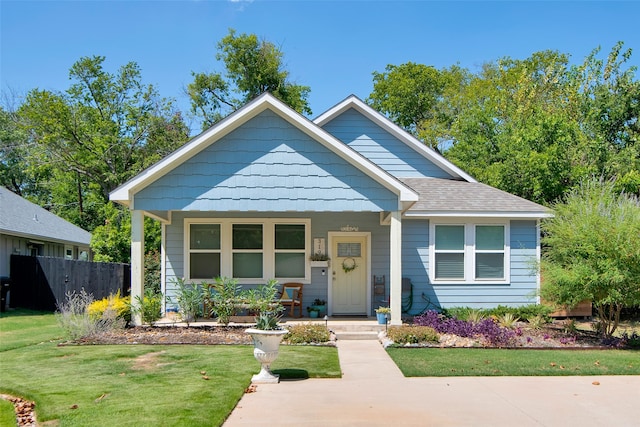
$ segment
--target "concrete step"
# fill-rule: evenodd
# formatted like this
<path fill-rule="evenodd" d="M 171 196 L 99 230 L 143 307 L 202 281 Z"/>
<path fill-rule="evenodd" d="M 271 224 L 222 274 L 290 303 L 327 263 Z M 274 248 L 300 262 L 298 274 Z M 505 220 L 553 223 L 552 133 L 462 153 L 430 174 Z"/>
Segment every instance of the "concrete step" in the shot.
<path fill-rule="evenodd" d="M 351 331 L 352 332 L 340 331 L 334 331 L 338 340 L 378 340 L 378 332 L 372 331 L 361 331 L 357 332 Z"/>

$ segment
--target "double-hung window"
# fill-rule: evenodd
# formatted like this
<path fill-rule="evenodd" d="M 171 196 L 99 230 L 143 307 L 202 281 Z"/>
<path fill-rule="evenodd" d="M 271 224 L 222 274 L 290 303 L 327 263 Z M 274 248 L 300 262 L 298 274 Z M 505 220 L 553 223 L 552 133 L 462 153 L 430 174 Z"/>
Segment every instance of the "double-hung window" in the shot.
<path fill-rule="evenodd" d="M 310 219 L 185 219 L 185 278 L 192 280 L 208 280 L 220 276 L 237 278 L 242 283 L 253 283 L 274 278 L 278 280 L 294 280 L 304 282 L 309 280 L 310 268 L 308 261 L 310 252 Z"/>
<path fill-rule="evenodd" d="M 430 229 L 430 275 L 434 283 L 470 284 L 475 283 L 507 283 L 509 274 L 509 257 L 508 224 L 440 223 L 432 223 Z"/>

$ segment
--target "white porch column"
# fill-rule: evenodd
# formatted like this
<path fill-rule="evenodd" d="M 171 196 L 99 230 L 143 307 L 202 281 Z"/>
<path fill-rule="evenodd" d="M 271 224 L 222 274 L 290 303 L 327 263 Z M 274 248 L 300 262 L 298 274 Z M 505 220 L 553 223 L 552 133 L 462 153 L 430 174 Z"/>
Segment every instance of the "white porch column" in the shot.
<path fill-rule="evenodd" d="M 391 325 L 402 325 L 401 317 L 402 313 L 402 268 L 401 251 L 402 245 L 401 236 L 402 232 L 401 215 L 400 211 L 391 212 L 390 225 L 390 285 Z"/>
<path fill-rule="evenodd" d="M 145 250 L 144 243 L 144 216 L 142 211 L 134 209 L 131 213 L 131 302 L 134 303 L 137 297 L 142 298 L 144 293 L 144 254 Z M 141 316 L 138 314 L 132 317 L 132 323 L 135 325 L 141 325 L 142 321 Z"/>

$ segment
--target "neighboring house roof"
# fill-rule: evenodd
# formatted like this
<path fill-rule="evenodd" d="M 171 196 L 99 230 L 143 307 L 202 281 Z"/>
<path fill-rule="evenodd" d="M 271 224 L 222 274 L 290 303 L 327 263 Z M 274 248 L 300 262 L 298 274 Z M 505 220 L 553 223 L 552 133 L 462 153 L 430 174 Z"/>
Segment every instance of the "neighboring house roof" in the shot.
<path fill-rule="evenodd" d="M 431 178 L 405 178 L 400 180 L 417 192 L 420 196 L 420 200 L 413 205 L 405 214 L 405 216 L 439 216 L 443 217 L 450 216 L 475 216 L 539 218 L 552 216 L 551 210 L 543 206 L 479 182 L 470 182 Z"/>
<path fill-rule="evenodd" d="M 91 240 L 91 234 L 35 204 L 17 195 L 5 188 L 0 186 L 0 233 L 33 239 L 40 241 L 49 241 L 88 246 Z"/>
<path fill-rule="evenodd" d="M 477 182 L 475 179 L 441 155 L 407 132 L 394 123 L 389 119 L 365 103 L 354 95 L 351 95 L 315 119 L 314 123 L 321 127 L 346 111 L 351 108 L 355 109 L 392 135 L 418 152 L 435 164 L 453 176 L 469 182 Z"/>
<path fill-rule="evenodd" d="M 199 153 L 248 121 L 267 109 L 272 111 L 292 125 L 336 154 L 386 188 L 399 196 L 399 201 L 405 209 L 418 199 L 418 195 L 413 191 L 381 168 L 297 112 L 269 93 L 264 93 L 192 140 L 162 160 L 117 188 L 110 195 L 109 199 L 130 207 L 136 193 L 160 178 L 178 166 Z"/>

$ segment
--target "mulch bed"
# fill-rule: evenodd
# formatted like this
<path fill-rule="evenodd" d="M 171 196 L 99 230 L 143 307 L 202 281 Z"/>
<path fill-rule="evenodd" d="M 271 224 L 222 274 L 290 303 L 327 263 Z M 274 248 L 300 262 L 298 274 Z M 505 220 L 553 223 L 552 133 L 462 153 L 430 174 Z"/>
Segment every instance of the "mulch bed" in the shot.
<path fill-rule="evenodd" d="M 122 330 L 107 332 L 75 341 L 76 344 L 158 344 L 162 345 L 177 344 L 220 345 L 247 344 L 252 344 L 252 338 L 244 332 L 248 326 L 203 326 L 186 327 L 178 326 L 136 327 L 126 328 Z"/>

